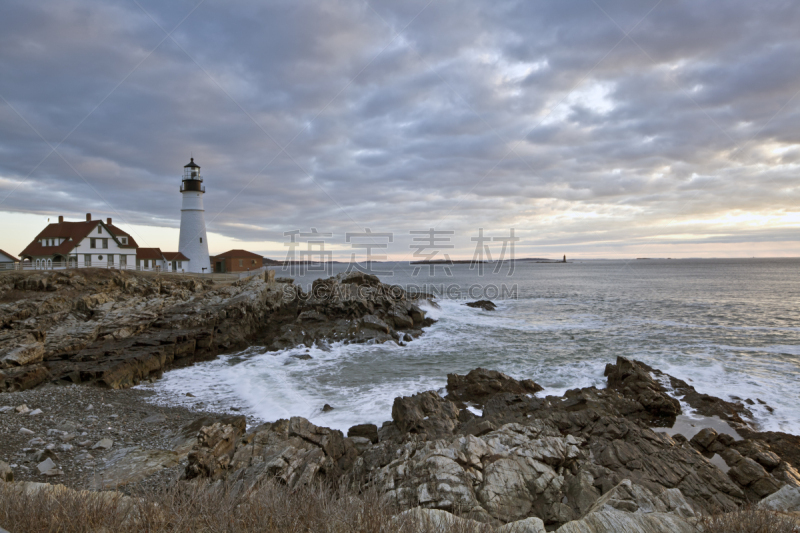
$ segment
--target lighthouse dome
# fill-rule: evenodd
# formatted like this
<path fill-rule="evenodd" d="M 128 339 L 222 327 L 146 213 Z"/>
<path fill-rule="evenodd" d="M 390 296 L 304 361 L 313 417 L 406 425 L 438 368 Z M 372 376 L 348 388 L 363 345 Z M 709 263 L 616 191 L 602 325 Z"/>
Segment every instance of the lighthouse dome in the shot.
<path fill-rule="evenodd" d="M 202 185 L 203 179 L 200 175 L 200 166 L 195 163 L 192 156 L 190 163 L 184 166 L 184 173 L 180 190 L 183 192 L 197 192 L 204 193 L 206 188 Z"/>

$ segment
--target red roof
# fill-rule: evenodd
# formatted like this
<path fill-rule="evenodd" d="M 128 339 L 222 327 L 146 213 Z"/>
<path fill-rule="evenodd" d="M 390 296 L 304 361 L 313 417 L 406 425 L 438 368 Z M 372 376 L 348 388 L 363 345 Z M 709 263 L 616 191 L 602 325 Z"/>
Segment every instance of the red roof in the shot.
<path fill-rule="evenodd" d="M 1 249 L 0 250 L 0 254 L 7 256 L 13 260 L 15 262 L 19 262 L 19 259 L 14 256 L 13 255 L 8 253 Z"/>
<path fill-rule="evenodd" d="M 162 252 L 163 257 L 168 261 L 189 261 L 189 258 L 188 258 L 180 252 Z"/>
<path fill-rule="evenodd" d="M 113 235 L 117 237 L 127 237 L 127 244 L 120 244 L 120 248 L 138 248 L 138 244 L 136 242 L 128 233 L 124 231 L 112 224 L 104 223 L 104 225 L 109 231 Z"/>
<path fill-rule="evenodd" d="M 101 223 L 114 237 L 128 237 L 128 245 L 119 243 L 120 248 L 136 248 L 137 244 L 130 235 L 113 225 L 104 223 L 100 219 L 91 221 L 71 222 L 61 222 L 48 224 L 20 254 L 21 257 L 34 256 L 67 255 Z M 56 246 L 43 246 L 40 240 L 44 238 L 64 238 L 64 242 Z"/>
<path fill-rule="evenodd" d="M 136 256 L 137 260 L 146 259 L 163 260 L 163 254 L 159 248 L 145 248 L 139 247 L 136 252 Z"/>
<path fill-rule="evenodd" d="M 215 258 L 231 258 L 238 259 L 242 258 L 255 259 L 263 259 L 263 257 L 254 253 L 245 250 L 233 249 L 235 250 L 230 250 L 221 254 L 216 255 Z"/>

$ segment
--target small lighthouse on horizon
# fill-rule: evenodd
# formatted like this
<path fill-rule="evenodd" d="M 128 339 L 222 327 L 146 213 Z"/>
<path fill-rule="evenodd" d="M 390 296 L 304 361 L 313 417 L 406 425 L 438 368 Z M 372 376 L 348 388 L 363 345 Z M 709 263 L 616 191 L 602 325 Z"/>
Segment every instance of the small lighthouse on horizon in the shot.
<path fill-rule="evenodd" d="M 203 196 L 205 189 L 200 172 L 200 166 L 195 163 L 192 156 L 189 164 L 185 165 L 180 191 L 182 195 L 181 220 L 179 242 L 179 251 L 189 259 L 187 271 L 201 273 L 211 273 L 210 261 L 204 216 Z"/>

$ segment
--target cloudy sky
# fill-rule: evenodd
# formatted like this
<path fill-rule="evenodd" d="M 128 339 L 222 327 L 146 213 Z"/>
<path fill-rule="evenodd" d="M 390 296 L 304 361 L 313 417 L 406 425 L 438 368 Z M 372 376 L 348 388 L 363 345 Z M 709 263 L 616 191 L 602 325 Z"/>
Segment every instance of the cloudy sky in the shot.
<path fill-rule="evenodd" d="M 50 218 L 112 217 L 143 245 L 177 249 L 182 167 L 193 153 L 206 179 L 205 208 L 212 254 L 236 247 L 280 257 L 286 252 L 284 232 L 295 230 L 333 233 L 328 246 L 341 259 L 352 252 L 346 232 L 392 232 L 391 257 L 413 259 L 410 232 L 431 229 L 453 231 L 452 257 L 471 257 L 479 227 L 486 236 L 503 237 L 515 229 L 518 256 L 573 257 L 800 256 L 800 3 L 791 1 L 621 0 L 556 1 L 354 0 L 305 1 L 5 0 L 0 8 L 0 229 L 0 249 L 18 254 Z"/>

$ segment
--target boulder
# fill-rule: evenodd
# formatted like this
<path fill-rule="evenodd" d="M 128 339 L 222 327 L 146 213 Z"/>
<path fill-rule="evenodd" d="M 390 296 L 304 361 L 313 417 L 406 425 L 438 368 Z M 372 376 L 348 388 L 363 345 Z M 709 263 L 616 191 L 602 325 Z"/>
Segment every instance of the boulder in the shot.
<path fill-rule="evenodd" d="M 10 349 L 0 361 L 0 368 L 6 368 L 16 366 L 23 366 L 41 362 L 45 353 L 45 347 L 43 342 L 34 342 Z"/>
<path fill-rule="evenodd" d="M 8 463 L 4 462 L 5 461 L 0 461 L 0 481 L 5 482 L 14 482 L 14 476 L 13 472 Z"/>
<path fill-rule="evenodd" d="M 299 417 L 292 417 L 289 422 L 288 435 L 291 437 L 296 436 L 317 446 L 329 457 L 335 462 L 345 454 L 345 448 L 344 437 L 340 431 L 317 426 L 308 421 L 307 419 Z"/>
<path fill-rule="evenodd" d="M 203 427 L 198 431 L 197 442 L 188 456 L 188 462 L 184 475 L 185 480 L 200 477 L 215 479 L 225 478 L 239 440 L 246 428 L 245 416 L 235 418 L 228 423 L 217 422 L 210 426 Z"/>
<path fill-rule="evenodd" d="M 103 490 L 114 489 L 146 478 L 164 468 L 168 468 L 177 465 L 179 461 L 179 455 L 171 450 L 147 450 L 137 447 L 127 447 L 114 452 L 106 461 L 101 472 L 90 475 L 89 486 L 92 490 Z"/>
<path fill-rule="evenodd" d="M 640 533 L 697 533 L 695 526 L 690 522 L 675 515 L 657 512 L 648 514 L 632 513 L 617 511 L 604 511 L 592 513 L 582 519 L 566 523 L 557 529 L 555 533 L 619 533 L 623 532 Z"/>
<path fill-rule="evenodd" d="M 474 308 L 478 308 L 487 311 L 494 311 L 497 306 L 492 302 L 488 300 L 480 300 L 472 302 L 468 302 L 464 305 Z"/>
<path fill-rule="evenodd" d="M 459 410 L 454 403 L 443 399 L 433 391 L 428 391 L 408 397 L 395 398 L 392 409 L 392 418 L 397 428 L 403 433 L 413 433 L 425 435 L 429 439 L 435 439 L 452 434 L 458 423 Z"/>
<path fill-rule="evenodd" d="M 546 533 L 545 525 L 541 519 L 534 517 L 524 519 L 506 524 L 495 529 L 495 533 Z"/>
<path fill-rule="evenodd" d="M 684 497 L 679 489 L 667 489 L 657 494 L 644 487 L 637 485 L 626 479 L 621 482 L 597 500 L 587 514 L 606 511 L 622 511 L 632 513 L 671 513 L 686 519 L 695 518 L 695 513 L 691 505 Z"/>
<path fill-rule="evenodd" d="M 477 368 L 465 375 L 447 374 L 447 399 L 454 401 L 471 402 L 481 406 L 494 396 L 501 393 L 522 394 L 534 394 L 544 389 L 531 380 L 524 380 L 518 381 L 501 372 Z"/>
<path fill-rule="evenodd" d="M 181 427 L 170 442 L 171 448 L 181 457 L 185 457 L 197 443 L 199 431 L 204 427 L 208 427 L 218 423 L 226 425 L 240 426 L 244 417 L 240 415 L 235 415 L 231 416 L 202 416 Z M 151 421 L 153 423 L 158 423 L 166 420 L 165 415 L 158 414 L 147 417 L 143 422 Z"/>
<path fill-rule="evenodd" d="M 37 467 L 40 473 L 44 474 L 57 468 L 55 462 L 50 458 L 48 458 L 38 464 Z"/>
<path fill-rule="evenodd" d="M 615 365 L 610 364 L 606 366 L 604 375 L 608 377 L 608 388 L 617 391 L 641 404 L 652 416 L 673 419 L 681 413 L 680 402 L 667 394 L 666 388 L 655 380 L 646 366 L 636 361 L 632 361 L 623 357 L 618 357 Z"/>
<path fill-rule="evenodd" d="M 347 433 L 348 437 L 360 437 L 368 439 L 373 443 L 377 443 L 379 439 L 378 434 L 378 427 L 374 424 L 360 424 L 350 427 Z"/>
<path fill-rule="evenodd" d="M 786 485 L 779 490 L 768 496 L 759 502 L 758 507 L 760 508 L 783 513 L 800 513 L 800 487 L 794 486 Z"/>
<path fill-rule="evenodd" d="M 111 448 L 113 445 L 113 440 L 112 440 L 108 438 L 103 438 L 93 445 L 91 449 L 102 449 L 106 450 Z"/>
<path fill-rule="evenodd" d="M 707 450 L 717 438 L 718 434 L 713 428 L 704 428 L 697 433 L 690 441 L 697 448 L 701 450 Z"/>
<path fill-rule="evenodd" d="M 453 529 L 465 533 L 477 533 L 486 532 L 486 525 L 476 521 L 455 516 L 447 511 L 416 507 L 411 509 L 404 511 L 393 517 L 392 522 L 397 529 L 400 530 L 410 525 L 416 531 L 447 531 Z"/>

